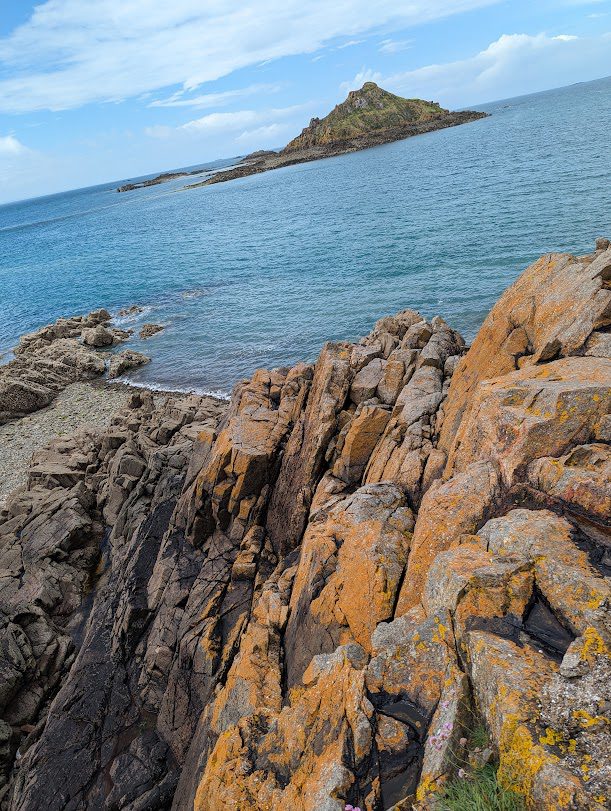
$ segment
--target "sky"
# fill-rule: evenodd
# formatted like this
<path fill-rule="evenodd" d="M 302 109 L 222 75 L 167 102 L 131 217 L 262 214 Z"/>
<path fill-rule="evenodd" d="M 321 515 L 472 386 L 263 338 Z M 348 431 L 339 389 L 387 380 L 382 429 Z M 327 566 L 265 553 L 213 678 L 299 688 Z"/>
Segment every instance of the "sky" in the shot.
<path fill-rule="evenodd" d="M 149 174 L 284 145 L 316 115 L 323 116 L 351 90 L 370 80 L 401 96 L 426 98 L 457 109 L 611 75 L 611 0 L 291 0 L 45 0 L 0 0 L 0 203 Z"/>

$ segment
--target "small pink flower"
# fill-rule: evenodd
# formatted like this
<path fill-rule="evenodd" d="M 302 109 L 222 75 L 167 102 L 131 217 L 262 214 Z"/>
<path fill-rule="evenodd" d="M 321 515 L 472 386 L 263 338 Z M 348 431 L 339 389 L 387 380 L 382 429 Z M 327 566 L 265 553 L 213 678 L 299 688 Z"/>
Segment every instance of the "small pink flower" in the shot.
<path fill-rule="evenodd" d="M 467 774 L 465 770 L 462 768 L 461 767 L 458 771 L 458 777 L 462 779 L 466 778 Z"/>

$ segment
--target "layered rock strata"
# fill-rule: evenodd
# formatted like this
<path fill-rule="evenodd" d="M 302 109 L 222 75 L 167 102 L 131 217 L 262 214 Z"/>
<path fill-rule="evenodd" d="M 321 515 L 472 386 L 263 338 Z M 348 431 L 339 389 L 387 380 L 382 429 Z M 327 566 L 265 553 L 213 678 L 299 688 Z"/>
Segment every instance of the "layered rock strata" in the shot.
<path fill-rule="evenodd" d="M 492 310 L 471 348 L 439 317 L 429 322 L 410 309 L 380 321 L 361 343 L 327 343 L 316 363 L 257 373 L 237 386 L 227 411 L 201 398 L 170 400 L 158 409 L 147 396 L 136 397 L 105 434 L 63 440 L 35 459 L 27 489 L 14 494 L 0 522 L 0 601 L 3 625 L 0 751 L 4 809 L 147 809 L 343 811 L 346 802 L 370 811 L 435 807 L 435 799 L 469 757 L 467 740 L 483 725 L 500 785 L 522 797 L 527 808 L 603 810 L 611 798 L 611 668 L 610 401 L 611 249 L 604 239 L 589 256 L 548 255 L 528 269 Z"/>

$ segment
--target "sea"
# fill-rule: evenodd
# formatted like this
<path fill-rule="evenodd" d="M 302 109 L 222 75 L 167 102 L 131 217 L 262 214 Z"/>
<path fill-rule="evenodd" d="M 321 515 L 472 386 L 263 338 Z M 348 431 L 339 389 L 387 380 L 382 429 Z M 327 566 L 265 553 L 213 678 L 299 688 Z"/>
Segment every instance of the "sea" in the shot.
<path fill-rule="evenodd" d="M 378 318 L 409 307 L 429 317 L 439 314 L 470 341 L 499 295 L 536 258 L 549 251 L 591 252 L 596 236 L 611 236 L 611 78 L 475 107 L 490 113 L 490 118 L 339 157 L 294 166 L 207 187 L 184 190 L 193 177 L 119 194 L 115 188 L 130 179 L 0 206 L 0 363 L 8 361 L 20 335 L 65 316 L 105 307 L 114 313 L 136 303 L 143 312 L 116 322 L 137 332 L 127 345 L 149 354 L 153 362 L 125 377 L 129 382 L 161 389 L 228 394 L 236 382 L 260 367 L 272 368 L 315 359 L 325 340 L 355 339 L 367 333 Z M 144 343 L 136 335 L 143 322 L 161 323 L 166 329 Z M 208 167 L 233 165 L 236 157 Z"/>

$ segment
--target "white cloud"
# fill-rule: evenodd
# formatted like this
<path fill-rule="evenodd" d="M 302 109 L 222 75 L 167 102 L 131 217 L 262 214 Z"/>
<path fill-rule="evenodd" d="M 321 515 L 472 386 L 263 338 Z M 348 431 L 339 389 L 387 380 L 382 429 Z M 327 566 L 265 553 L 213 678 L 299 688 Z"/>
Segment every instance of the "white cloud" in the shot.
<path fill-rule="evenodd" d="M 341 83 L 340 88 L 341 91 L 346 93 L 352 90 L 359 89 L 363 86 L 364 83 L 370 81 L 378 83 L 383 81 L 381 72 L 376 71 L 363 67 L 351 80 Z"/>
<path fill-rule="evenodd" d="M 261 83 L 251 85 L 244 88 L 215 93 L 186 97 L 184 91 L 180 91 L 165 99 L 154 100 L 147 106 L 152 107 L 190 107 L 203 109 L 228 104 L 236 99 L 263 93 L 272 93 L 277 92 L 283 87 L 279 84 L 265 84 Z"/>
<path fill-rule="evenodd" d="M 0 136 L 0 158 L 4 157 L 8 157 L 10 158 L 23 155 L 29 151 L 19 140 L 12 135 L 5 136 Z"/>
<path fill-rule="evenodd" d="M 416 0 L 398 5 L 395 0 L 334 0 L 333 4 L 325 0 L 250 0 L 237 4 L 231 0 L 104 0 L 47 0 L 34 8 L 28 21 L 0 40 L 0 64 L 4 78 L 0 82 L 0 112 L 23 112 L 46 109 L 63 110 L 94 102 L 120 100 L 178 84 L 189 90 L 242 68 L 289 55 L 310 53 L 340 37 L 353 37 L 383 26 L 395 29 L 494 4 L 500 0 Z"/>
<path fill-rule="evenodd" d="M 277 121 L 292 118 L 306 110 L 310 105 L 305 105 L 295 105 L 284 108 L 261 110 L 244 110 L 232 112 L 215 112 L 187 122 L 177 127 L 155 126 L 145 128 L 145 134 L 151 137 L 160 138 L 168 138 L 178 135 L 205 136 L 223 133 L 238 133 L 241 129 L 245 132 L 254 131 L 248 128 L 268 129 Z"/>
<path fill-rule="evenodd" d="M 406 40 L 398 40 L 386 39 L 380 43 L 379 52 L 391 54 L 400 52 L 411 48 L 413 44 L 413 40 L 410 39 Z"/>
<path fill-rule="evenodd" d="M 448 106 L 457 107 L 501 99 L 587 80 L 611 74 L 611 33 L 606 33 L 596 37 L 581 38 L 563 34 L 557 36 L 516 34 L 504 35 L 480 52 L 466 59 L 448 63 L 435 64 L 385 77 L 379 81 L 385 88 L 409 97 L 433 98 Z M 359 74 L 354 83 L 364 74 Z"/>
<path fill-rule="evenodd" d="M 261 126 L 251 130 L 246 130 L 238 135 L 234 141 L 239 144 L 254 144 L 258 147 L 264 146 L 272 143 L 277 146 L 281 145 L 280 140 L 284 138 L 287 134 L 292 132 L 292 125 L 288 124 L 273 123 L 273 124 Z"/>
<path fill-rule="evenodd" d="M 355 46 L 360 44 L 364 41 L 360 39 L 354 39 L 343 43 L 337 46 L 338 51 L 339 50 Z"/>

